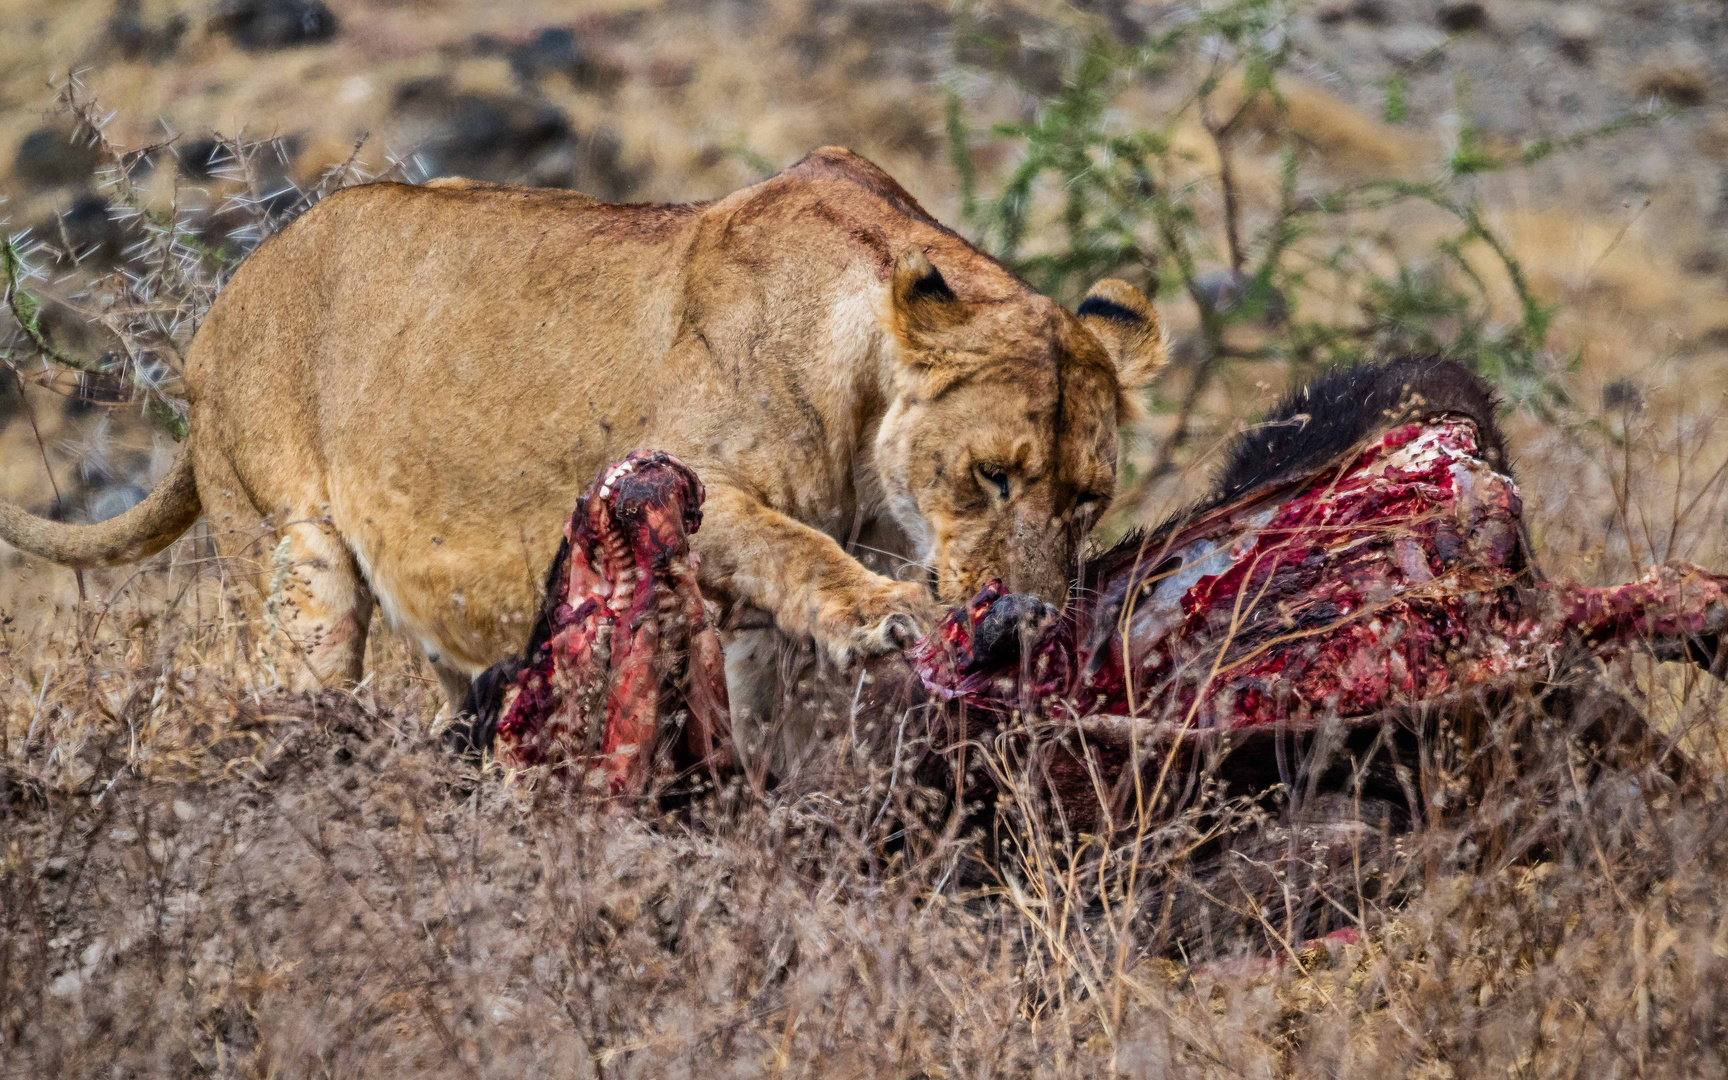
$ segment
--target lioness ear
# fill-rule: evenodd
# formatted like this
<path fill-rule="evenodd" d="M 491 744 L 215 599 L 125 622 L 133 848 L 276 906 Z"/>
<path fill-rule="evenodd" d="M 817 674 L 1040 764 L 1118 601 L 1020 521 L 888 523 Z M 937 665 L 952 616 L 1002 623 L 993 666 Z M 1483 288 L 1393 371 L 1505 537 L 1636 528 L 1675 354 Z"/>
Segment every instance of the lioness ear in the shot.
<path fill-rule="evenodd" d="M 1154 307 L 1137 288 L 1120 279 L 1104 279 L 1093 285 L 1075 313 L 1109 354 L 1124 391 L 1137 389 L 1149 383 L 1167 362 L 1167 352 L 1158 315 Z"/>
<path fill-rule="evenodd" d="M 894 330 L 901 339 L 915 347 L 925 335 L 955 326 L 965 320 L 965 309 L 941 274 L 921 249 L 911 249 L 901 255 L 895 265 L 891 284 Z"/>

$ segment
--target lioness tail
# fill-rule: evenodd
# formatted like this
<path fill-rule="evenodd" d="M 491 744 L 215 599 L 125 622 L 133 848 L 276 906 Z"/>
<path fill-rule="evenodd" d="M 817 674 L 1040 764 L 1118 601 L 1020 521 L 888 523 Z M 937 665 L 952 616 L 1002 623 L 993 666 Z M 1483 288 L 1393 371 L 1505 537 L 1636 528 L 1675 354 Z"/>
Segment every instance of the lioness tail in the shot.
<path fill-rule="evenodd" d="M 18 549 L 66 566 L 84 568 L 117 565 L 142 560 L 166 548 L 195 522 L 202 511 L 194 480 L 190 443 L 182 445 L 167 475 L 142 502 L 114 518 L 93 524 L 69 524 L 38 517 L 7 501 L 0 499 L 0 538 Z"/>

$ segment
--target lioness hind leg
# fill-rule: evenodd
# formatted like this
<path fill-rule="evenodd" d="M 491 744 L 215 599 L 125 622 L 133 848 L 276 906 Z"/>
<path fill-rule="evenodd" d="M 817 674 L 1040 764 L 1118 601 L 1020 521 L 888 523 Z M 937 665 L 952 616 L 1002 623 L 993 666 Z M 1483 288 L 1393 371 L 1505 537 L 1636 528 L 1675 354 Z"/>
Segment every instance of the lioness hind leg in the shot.
<path fill-rule="evenodd" d="M 255 511 L 236 484 L 205 483 L 200 475 L 200 495 L 225 572 L 241 586 L 237 590 L 263 660 L 276 681 L 297 690 L 356 683 L 361 678 L 373 598 L 350 551 L 327 519 L 312 514 L 296 515 L 284 523 L 274 522 Z"/>
<path fill-rule="evenodd" d="M 352 685 L 362 678 L 367 635 L 373 600 L 349 551 L 328 523 L 302 520 L 278 530 L 267 564 L 258 579 L 265 651 L 275 665 L 280 678 L 297 691 L 328 685 Z"/>

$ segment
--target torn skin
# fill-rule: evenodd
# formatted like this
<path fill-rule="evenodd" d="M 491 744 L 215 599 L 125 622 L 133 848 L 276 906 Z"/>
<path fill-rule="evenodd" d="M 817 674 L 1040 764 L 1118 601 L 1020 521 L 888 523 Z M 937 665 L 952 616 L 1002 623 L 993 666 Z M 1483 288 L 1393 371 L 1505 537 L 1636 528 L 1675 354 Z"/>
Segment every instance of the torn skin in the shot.
<path fill-rule="evenodd" d="M 668 454 L 640 450 L 605 471 L 583 495 L 565 529 L 565 541 L 548 584 L 548 593 L 526 660 L 493 709 L 497 718 L 494 748 L 499 760 L 512 767 L 552 766 L 617 798 L 641 796 L 660 769 L 682 772 L 702 766 L 718 776 L 730 763 L 730 728 L 721 647 L 698 588 L 689 538 L 700 526 L 703 488 L 693 472 Z"/>
<path fill-rule="evenodd" d="M 1475 420 L 1455 415 L 1397 425 L 1324 472 L 1244 497 L 1095 560 L 1091 590 L 1022 649 L 1005 648 L 983 632 L 998 609 L 1015 601 L 995 582 L 910 651 L 919 680 L 932 696 L 965 711 L 973 738 L 1017 715 L 1045 718 L 1038 777 L 1073 827 L 1088 832 L 1125 807 L 1132 761 L 1159 777 L 1177 746 L 1189 757 L 1216 744 L 1248 746 L 1255 731 L 1314 731 L 1329 719 L 1372 729 L 1386 716 L 1459 699 L 1518 677 L 1551 684 L 1584 655 L 1607 659 L 1647 645 L 1661 657 L 1692 658 L 1720 669 L 1717 644 L 1728 621 L 1728 578 L 1682 564 L 1657 565 L 1638 582 L 1605 588 L 1535 580 L 1519 529 L 1521 504 L 1514 481 L 1482 459 Z"/>
<path fill-rule="evenodd" d="M 1363 436 L 1350 448 L 1331 430 L 1309 456 L 1280 457 L 1269 447 L 1260 481 L 1226 486 L 1221 496 L 1144 538 L 1125 543 L 1089 562 L 1078 596 L 1059 618 L 1034 598 L 1009 594 L 994 581 L 907 652 L 913 691 L 959 724 L 931 723 L 931 748 L 941 754 L 1019 715 L 1050 734 L 1040 776 L 1072 821 L 1098 823 L 1100 784 L 1117 787 L 1136 759 L 1156 771 L 1177 743 L 1192 749 L 1226 734 L 1314 729 L 1332 718 L 1370 728 L 1391 711 L 1447 701 L 1515 677 L 1551 684 L 1582 656 L 1611 657 L 1641 646 L 1719 666 L 1718 642 L 1728 623 L 1728 578 L 1681 564 L 1657 566 L 1638 582 L 1600 589 L 1538 579 L 1521 533 L 1521 503 L 1492 422 L 1491 398 L 1462 368 L 1401 362 L 1377 374 L 1434 390 L 1463 379 L 1462 407 L 1400 408 L 1335 421 Z M 687 538 L 700 523 L 701 484 L 668 455 L 639 453 L 602 476 L 577 506 L 528 657 L 501 672 L 511 683 L 493 709 L 499 757 L 514 765 L 557 764 L 619 795 L 640 794 L 666 769 L 726 772 L 733 764 L 721 649 L 698 590 Z M 1253 456 L 1238 448 L 1236 468 Z"/>
<path fill-rule="evenodd" d="M 1639 582 L 1602 589 L 1530 580 L 1517 531 L 1522 507 L 1516 485 L 1479 457 L 1476 424 L 1465 417 L 1443 417 L 1396 426 L 1332 470 L 1223 508 L 1143 544 L 1132 561 L 1106 555 L 1118 568 L 1097 577 L 1097 602 L 1076 604 L 1011 663 L 977 653 L 977 630 L 1006 595 L 996 583 L 910 651 L 920 678 L 932 695 L 984 712 L 1143 718 L 1197 730 L 1250 728 L 1275 722 L 1310 726 L 1326 716 L 1357 717 L 1436 699 L 1462 688 L 1519 673 L 1542 673 L 1564 645 L 1610 656 L 1643 642 L 1684 655 L 1684 638 L 1713 639 L 1728 623 L 1727 578 L 1679 564 L 1655 567 Z"/>

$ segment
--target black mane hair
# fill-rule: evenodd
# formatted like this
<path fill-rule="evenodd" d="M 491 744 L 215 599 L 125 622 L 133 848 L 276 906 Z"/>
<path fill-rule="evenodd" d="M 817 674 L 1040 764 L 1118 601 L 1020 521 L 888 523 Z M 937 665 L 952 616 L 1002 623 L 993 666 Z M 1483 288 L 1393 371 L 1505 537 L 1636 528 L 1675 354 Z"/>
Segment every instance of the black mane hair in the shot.
<path fill-rule="evenodd" d="M 1500 402 L 1492 387 L 1461 363 L 1433 356 L 1402 357 L 1383 363 L 1365 363 L 1329 372 L 1285 396 L 1262 420 L 1236 438 L 1227 452 L 1226 462 L 1210 494 L 1151 530 L 1137 530 L 1088 563 L 1083 586 L 1091 589 L 1099 578 L 1149 550 L 1161 550 L 1160 540 L 1189 520 L 1262 490 L 1312 475 L 1333 463 L 1373 435 L 1402 423 L 1442 415 L 1460 415 L 1473 421 L 1478 429 L 1483 459 L 1499 471 L 1510 474 L 1504 438 L 1495 418 Z"/>
<path fill-rule="evenodd" d="M 1265 417 L 1235 440 L 1207 508 L 1230 502 L 1254 491 L 1308 475 L 1330 464 L 1375 433 L 1406 422 L 1446 414 L 1470 418 L 1478 428 L 1484 460 L 1501 472 L 1507 467 L 1504 439 L 1494 419 L 1500 402 L 1489 384 L 1460 363 L 1435 357 L 1405 357 L 1381 365 L 1363 364 L 1331 372 L 1286 396 Z"/>

